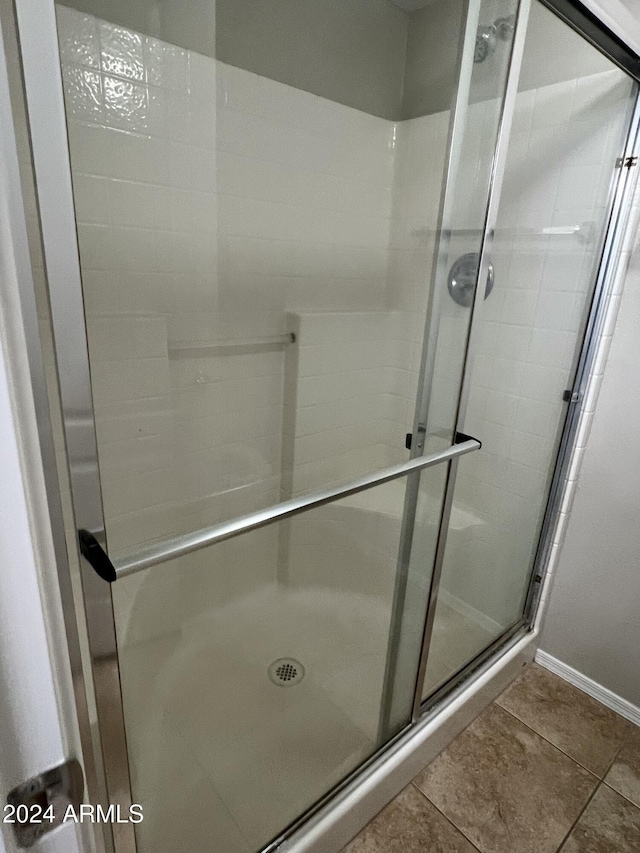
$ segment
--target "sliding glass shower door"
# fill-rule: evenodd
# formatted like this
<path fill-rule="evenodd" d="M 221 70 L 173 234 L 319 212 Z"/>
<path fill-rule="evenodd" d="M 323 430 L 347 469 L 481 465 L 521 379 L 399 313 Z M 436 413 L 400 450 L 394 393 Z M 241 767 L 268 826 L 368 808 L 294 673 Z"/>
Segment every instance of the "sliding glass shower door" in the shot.
<path fill-rule="evenodd" d="M 509 3 L 510 31 L 491 49 L 487 66 L 474 61 L 481 26 L 494 20 L 492 3 L 433 3 L 411 12 L 394 2 L 215 2 L 205 18 L 166 2 L 158 14 L 143 4 L 89 6 L 77 0 L 56 8 L 92 395 L 67 415 L 67 434 L 84 440 L 85 455 L 70 458 L 77 526 L 82 529 L 83 573 L 109 800 L 144 804 L 144 823 L 118 829 L 117 849 L 255 851 L 270 843 L 412 720 L 428 593 L 451 461 L 478 451 L 478 441 L 455 441 L 456 416 L 471 319 L 468 309 L 453 316 L 435 286 L 452 250 L 450 234 L 474 163 L 473 201 L 464 212 L 479 252 L 511 50 L 517 2 Z M 426 61 L 435 40 L 452 45 L 445 78 Z M 61 386 L 65 386 L 64 345 L 58 340 Z M 478 109 L 480 78 L 488 104 Z M 429 411 L 416 431 L 414 411 Z M 407 549 L 409 513 L 414 557 Z"/>
<path fill-rule="evenodd" d="M 534 559 L 552 544 L 541 536 L 545 512 L 554 495 L 552 485 L 565 423 L 580 400 L 581 350 L 592 304 L 603 297 L 597 287 L 604 236 L 610 224 L 612 195 L 623 166 L 622 158 L 636 92 L 636 82 L 537 0 L 532 0 L 505 169 L 490 255 L 492 267 L 491 288 L 475 312 L 465 394 L 468 402 L 458 421 L 460 431 L 482 438 L 482 450 L 460 467 L 427 630 L 430 650 L 422 697 L 426 699 L 466 668 L 495 641 L 524 624 Z"/>
<path fill-rule="evenodd" d="M 609 208 L 605 190 L 614 166 L 601 161 L 598 188 L 587 211 L 547 204 L 551 185 L 573 185 L 582 87 L 572 84 L 572 111 L 556 103 L 537 51 L 561 22 L 534 8 L 520 72 L 528 2 L 375 0 L 219 0 L 206 4 L 68 0 L 55 8 L 60 68 L 51 66 L 47 51 L 24 55 L 28 90 L 55 104 L 61 70 L 68 146 L 40 186 L 45 254 L 64 251 L 65 264 L 47 263 L 76 525 L 81 531 L 82 573 L 107 801 L 143 804 L 144 823 L 115 828 L 114 851 L 251 853 L 275 844 L 421 713 L 421 704 L 521 621 L 556 443 L 552 442 L 568 406 L 556 394 L 571 386 L 576 350 Z M 621 71 L 597 67 L 602 82 L 611 153 L 625 133 L 630 87 Z M 50 164 L 57 149 L 48 127 L 33 125 L 34 162 Z M 519 172 L 524 149 L 554 164 L 552 174 Z M 502 206 L 494 221 L 513 107 L 517 103 Z M 546 261 L 569 288 L 530 277 Z M 53 36 L 52 8 L 28 25 Z M 602 144 L 580 149 L 586 168 Z M 558 257 L 550 253 L 565 239 L 576 240 Z M 67 225 L 47 240 L 51 219 Z M 30 11 L 17 0 L 18 19 Z"/>
<path fill-rule="evenodd" d="M 475 157 L 474 204 L 466 213 L 480 240 L 512 43 L 506 36 L 482 71 L 490 107 L 474 110 L 480 66 L 474 59 L 479 26 L 493 17 L 492 4 L 434 3 L 409 13 L 400 2 L 215 2 L 205 17 L 164 2 L 159 14 L 143 4 L 88 4 L 75 0 L 56 9 L 81 280 L 89 364 L 92 394 L 65 412 L 77 526 L 82 530 L 83 579 L 109 801 L 142 803 L 146 819 L 135 828 L 117 827 L 116 850 L 253 852 L 271 843 L 412 720 L 426 608 L 451 461 L 478 451 L 478 441 L 455 441 L 455 422 L 472 312 L 452 317 L 433 288 L 449 248 L 452 217 L 463 195 L 468 158 Z M 445 77 L 425 60 L 435 40 L 452 45 Z M 408 516 L 414 510 L 411 581 L 422 595 L 405 597 Z M 419 397 L 430 418 L 415 432 L 416 400 L 428 374 L 433 387 Z M 66 343 L 58 336 L 60 378 L 64 404 Z M 60 326 L 60 296 L 52 286 L 54 325 Z"/>

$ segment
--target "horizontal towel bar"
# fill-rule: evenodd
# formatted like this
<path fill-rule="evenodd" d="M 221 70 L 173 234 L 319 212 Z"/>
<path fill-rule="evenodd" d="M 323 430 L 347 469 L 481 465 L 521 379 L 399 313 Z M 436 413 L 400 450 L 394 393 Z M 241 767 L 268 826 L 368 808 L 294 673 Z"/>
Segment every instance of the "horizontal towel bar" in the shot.
<path fill-rule="evenodd" d="M 231 340 L 212 343 L 194 343 L 169 345 L 169 357 L 187 357 L 210 356 L 230 354 L 240 354 L 252 352 L 259 352 L 284 347 L 296 341 L 296 333 L 288 333 L 283 335 L 271 336 L 262 338 Z"/>
<path fill-rule="evenodd" d="M 386 468 L 353 481 L 346 485 L 337 486 L 289 500 L 229 521 L 165 540 L 151 545 L 126 557 L 111 559 L 117 579 L 173 559 L 306 511 L 404 476 L 451 460 L 480 448 L 482 444 L 475 439 L 469 438 L 442 451 L 416 458 L 400 464 Z"/>
<path fill-rule="evenodd" d="M 584 222 L 579 225 L 553 226 L 546 226 L 540 229 L 511 227 L 495 229 L 492 233 L 496 237 L 511 237 L 520 238 L 542 236 L 576 236 L 581 240 L 590 240 L 593 236 L 594 222 Z M 436 235 L 442 233 L 449 236 L 464 237 L 477 237 L 483 234 L 482 229 L 442 229 L 442 231 L 425 227 L 413 229 L 412 234 L 416 237 L 424 237 Z"/>

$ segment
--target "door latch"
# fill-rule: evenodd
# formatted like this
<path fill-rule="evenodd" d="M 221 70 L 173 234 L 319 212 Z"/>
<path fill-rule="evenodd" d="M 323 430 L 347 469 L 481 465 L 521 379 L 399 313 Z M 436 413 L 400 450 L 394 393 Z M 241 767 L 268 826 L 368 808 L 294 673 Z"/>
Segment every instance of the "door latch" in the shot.
<path fill-rule="evenodd" d="M 75 758 L 70 760 L 29 779 L 9 792 L 3 818 L 5 823 L 12 823 L 17 845 L 21 848 L 31 847 L 38 839 L 63 823 L 68 806 L 72 806 L 77 811 L 81 803 L 84 789 L 83 771 L 79 762 Z"/>
<path fill-rule="evenodd" d="M 566 389 L 563 393 L 562 398 L 564 402 L 574 403 L 573 404 L 581 402 L 582 398 L 582 394 L 577 391 L 574 392 L 570 389 Z"/>
<path fill-rule="evenodd" d="M 420 422 L 417 427 L 417 440 L 416 445 L 417 449 L 422 450 L 424 447 L 426 432 L 426 425 Z M 406 433 L 405 438 L 405 447 L 407 450 L 411 450 L 413 446 L 413 433 Z"/>

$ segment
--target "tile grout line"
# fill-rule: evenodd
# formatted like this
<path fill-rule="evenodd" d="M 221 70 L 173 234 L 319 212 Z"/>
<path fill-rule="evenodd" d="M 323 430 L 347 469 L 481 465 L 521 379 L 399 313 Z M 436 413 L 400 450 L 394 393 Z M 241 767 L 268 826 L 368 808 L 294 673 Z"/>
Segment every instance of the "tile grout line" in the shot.
<path fill-rule="evenodd" d="M 596 781 L 596 785 L 584 804 L 559 845 L 556 849 L 556 853 L 560 853 L 563 847 L 598 791 L 603 785 L 618 794 L 633 805 L 636 805 L 605 782 L 605 778 L 615 763 L 626 741 L 626 736 L 622 739 L 613 757 L 609 762 L 603 774 L 602 778 L 548 739 L 518 717 L 515 713 L 499 704 L 499 696 L 492 704 L 497 705 L 501 710 L 505 711 L 522 725 L 558 752 L 563 755 L 591 776 Z M 416 783 L 414 778 L 409 784 L 420 793 L 457 832 L 465 838 L 475 851 L 482 852 L 454 822 L 428 797 Z M 423 769 L 429 766 L 430 762 Z"/>
<path fill-rule="evenodd" d="M 496 704 L 503 710 L 510 714 L 512 717 L 555 749 L 575 763 L 579 767 L 587 772 L 596 779 L 599 783 L 604 782 L 604 775 L 602 778 L 596 773 L 587 767 L 560 747 L 555 744 L 539 732 L 534 729 L 528 724 L 522 720 L 513 712 L 503 706 L 498 704 L 497 700 L 494 700 L 494 704 Z M 623 744 L 621 743 L 617 749 L 614 758 L 608 766 L 605 775 L 609 772 L 618 756 Z"/>
<path fill-rule="evenodd" d="M 611 784 L 606 782 L 606 778 L 619 757 L 627 738 L 624 738 L 622 742 L 609 766 L 605 775 L 602 780 L 602 784 L 606 786 L 610 790 L 622 797 L 626 801 L 639 810 L 640 810 L 640 806 L 635 802 L 612 786 Z M 632 722 L 631 725 L 635 725 Z"/>
<path fill-rule="evenodd" d="M 597 792 L 604 783 L 598 779 L 598 783 L 590 795 L 566 834 L 556 851 L 556 853 L 561 853 L 562 849 L 578 823 L 584 814 L 587 808 L 595 796 Z"/>
<path fill-rule="evenodd" d="M 548 744 L 588 773 L 595 779 L 597 783 L 565 835 L 559 845 L 556 849 L 555 853 L 561 853 L 562 848 L 571 834 L 598 790 L 605 783 L 594 774 L 570 756 L 569 756 L 521 720 L 515 715 L 508 711 L 511 716 Z M 482 853 L 476 845 L 467 837 L 465 833 L 450 820 L 429 798 L 413 780 L 410 784 L 426 798 L 436 809 L 472 846 L 478 853 Z M 616 753 L 616 758 L 619 751 L 622 747 L 622 744 Z"/>
<path fill-rule="evenodd" d="M 596 781 L 596 785 L 584 804 L 576 818 L 567 831 L 560 844 L 556 849 L 555 853 L 559 853 L 578 822 L 596 793 L 604 782 L 598 776 L 578 762 L 542 735 L 533 729 L 521 720 L 513 713 L 500 705 L 494 700 L 493 704 L 505 711 L 522 725 L 558 752 L 563 755 L 591 776 Z M 463 831 L 452 822 L 429 798 L 413 781 L 410 784 L 424 796 L 437 810 L 472 846 L 479 853 L 483 853 L 479 849 L 466 835 Z M 622 746 L 622 743 L 616 752 L 616 758 Z"/>
<path fill-rule="evenodd" d="M 623 738 L 614 755 L 601 778 L 583 765 L 559 747 L 554 744 L 545 737 L 519 718 L 516 714 L 499 704 L 497 699 L 493 702 L 510 714 L 519 722 L 575 763 L 597 779 L 597 784 L 582 808 L 557 849 L 555 853 L 561 853 L 562 849 L 591 802 L 600 788 L 604 785 L 615 792 L 615 790 L 604 781 L 606 777 L 615 763 L 625 743 L 626 737 Z M 627 798 L 620 794 L 626 800 L 631 803 Z"/>
<path fill-rule="evenodd" d="M 483 853 L 454 822 L 421 790 L 413 779 L 410 784 L 420 795 L 426 799 L 429 804 L 433 806 L 436 810 L 454 829 L 458 833 L 468 842 L 477 853 Z"/>
<path fill-rule="evenodd" d="M 610 784 L 603 780 L 601 784 L 619 796 L 636 809 L 640 812 L 640 806 L 624 794 L 619 791 Z"/>
<path fill-rule="evenodd" d="M 627 737 L 624 737 L 615 753 L 614 757 L 610 762 L 605 773 L 602 778 L 602 782 L 604 783 L 607 776 L 616 762 L 625 743 Z"/>

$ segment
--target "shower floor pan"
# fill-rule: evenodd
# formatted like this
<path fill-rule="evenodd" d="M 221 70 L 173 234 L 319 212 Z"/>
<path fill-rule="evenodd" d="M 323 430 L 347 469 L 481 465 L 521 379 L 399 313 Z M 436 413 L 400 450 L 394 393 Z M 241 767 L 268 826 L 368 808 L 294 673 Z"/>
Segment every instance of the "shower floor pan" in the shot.
<path fill-rule="evenodd" d="M 277 573 L 278 582 L 267 582 L 222 604 L 212 584 L 223 569 L 229 578 L 242 576 L 252 564 L 231 547 L 225 559 L 212 566 L 207 550 L 191 556 L 198 561 L 160 568 L 133 596 L 128 642 L 120 643 L 120 664 L 134 801 L 144 804 L 145 819 L 136 829 L 140 853 L 172 853 L 179 848 L 199 853 L 255 853 L 375 751 L 385 668 L 404 494 L 404 484 L 393 482 L 301 516 L 289 525 L 257 532 L 255 559 L 270 562 L 269 553 L 291 568 Z M 427 677 L 435 684 L 450 673 L 461 657 L 484 641 L 484 631 L 468 615 L 442 603 L 434 636 Z M 454 510 L 450 535 L 459 536 L 481 522 L 470 514 Z M 179 611 L 180 603 L 198 581 L 197 614 Z M 272 664 L 287 658 L 278 676 Z M 207 602 L 218 604 L 202 611 Z M 166 632 L 149 636 L 160 627 Z"/>
<path fill-rule="evenodd" d="M 389 607 L 373 596 L 322 590 L 288 590 L 272 585 L 185 625 L 179 634 L 159 637 L 126 649 L 121 656 L 127 726 L 134 800 L 145 805 L 145 821 L 136 828 L 140 853 L 174 853 L 178 848 L 200 853 L 254 853 L 374 751 L 386 655 Z M 269 666 L 277 658 L 293 657 L 305 667 L 304 679 L 284 689 L 269 678 Z M 452 609 L 449 630 L 441 630 L 443 650 L 475 629 Z"/>

